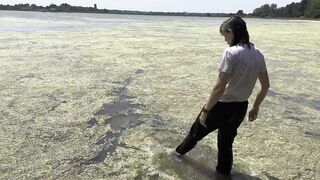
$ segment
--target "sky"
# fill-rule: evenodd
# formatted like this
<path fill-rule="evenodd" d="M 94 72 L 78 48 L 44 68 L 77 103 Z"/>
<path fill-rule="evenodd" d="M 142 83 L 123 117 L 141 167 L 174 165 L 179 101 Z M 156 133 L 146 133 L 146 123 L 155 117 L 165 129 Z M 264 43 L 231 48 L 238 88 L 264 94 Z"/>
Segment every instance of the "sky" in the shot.
<path fill-rule="evenodd" d="M 53 3 L 54 4 L 59 5 L 63 3 L 67 3 L 71 5 L 76 6 L 92 7 L 96 3 L 99 9 L 108 9 L 131 10 L 149 11 L 172 12 L 196 12 L 207 13 L 205 12 L 214 13 L 234 13 L 238 11 L 238 10 L 242 10 L 246 13 L 252 13 L 254 9 L 261 6 L 261 5 L 275 3 L 280 7 L 284 6 L 293 2 L 299 2 L 302 0 L 277 0 L 279 1 L 271 0 L 208 0 L 1 0 L 0 4 L 8 4 L 12 5 L 21 3 L 25 4 L 26 3 L 39 5 L 43 6 L 47 6 Z"/>

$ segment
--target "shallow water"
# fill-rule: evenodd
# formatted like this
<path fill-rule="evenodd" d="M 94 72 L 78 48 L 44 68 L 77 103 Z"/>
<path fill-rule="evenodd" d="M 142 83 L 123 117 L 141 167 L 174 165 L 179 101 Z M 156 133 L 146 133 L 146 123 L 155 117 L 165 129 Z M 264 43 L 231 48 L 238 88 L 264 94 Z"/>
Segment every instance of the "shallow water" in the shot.
<path fill-rule="evenodd" d="M 183 139 L 210 92 L 217 75 L 217 67 L 221 54 L 226 45 L 219 33 L 218 26 L 225 18 L 144 16 L 66 13 L 51 13 L 0 11 L 0 103 L 0 179 L 49 179 L 53 178 L 64 179 L 219 179 L 214 170 L 216 162 L 216 131 L 204 139 L 184 158 L 175 157 L 171 152 Z M 262 50 L 266 57 L 271 83 L 271 89 L 259 113 L 259 119 L 253 123 L 245 121 L 239 129 L 234 145 L 234 164 L 233 179 L 316 179 L 320 177 L 319 99 L 320 85 L 319 77 L 320 33 L 314 29 L 320 29 L 320 23 L 315 21 L 302 21 L 247 19 L 252 42 Z"/>

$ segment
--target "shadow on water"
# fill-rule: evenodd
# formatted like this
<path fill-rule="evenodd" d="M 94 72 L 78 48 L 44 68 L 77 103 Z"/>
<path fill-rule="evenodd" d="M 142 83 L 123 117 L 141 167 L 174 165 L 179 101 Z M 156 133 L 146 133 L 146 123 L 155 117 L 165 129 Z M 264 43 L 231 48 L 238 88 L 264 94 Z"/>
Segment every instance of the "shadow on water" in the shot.
<path fill-rule="evenodd" d="M 315 109 L 320 111 L 320 100 L 312 100 L 311 102 L 312 104 Z"/>
<path fill-rule="evenodd" d="M 206 164 L 198 160 L 197 160 L 185 155 L 186 156 L 179 156 L 172 154 L 170 155 L 175 156 L 179 159 L 180 159 L 183 164 L 190 167 L 197 172 L 207 179 L 216 180 L 261 180 L 261 178 L 254 176 L 249 175 L 238 171 L 233 169 L 230 176 L 224 176 L 220 174 Z M 277 180 L 279 179 L 268 174 L 265 174 L 268 179 Z"/>
<path fill-rule="evenodd" d="M 270 89 L 269 90 L 267 95 L 271 97 L 279 97 L 284 100 L 287 101 L 289 101 L 296 104 L 303 104 L 311 108 L 315 109 L 319 111 L 320 109 L 320 100 L 315 99 L 309 100 L 305 97 L 304 96 L 306 95 L 295 96 L 291 96 L 278 93 Z"/>
<path fill-rule="evenodd" d="M 184 157 L 181 157 L 182 162 L 187 165 L 188 165 L 201 174 L 211 179 L 217 179 L 215 180 L 224 179 L 228 179 L 241 180 L 245 179 L 260 180 L 260 178 L 255 177 L 242 173 L 238 172 L 233 170 L 230 177 L 226 177 L 221 175 L 215 171 L 215 170 L 196 160 L 190 157 L 186 157 L 188 156 Z"/>
<path fill-rule="evenodd" d="M 280 94 L 270 89 L 269 88 L 267 95 L 273 97 L 280 95 Z"/>
<path fill-rule="evenodd" d="M 154 137 L 160 145 L 156 146 L 153 150 L 154 154 L 152 162 L 156 166 L 160 176 L 165 176 L 167 175 L 172 177 L 173 173 L 177 179 L 190 180 L 195 180 L 193 179 L 202 180 L 252 180 L 269 179 L 276 180 L 279 179 L 266 172 L 262 172 L 259 177 L 252 175 L 248 174 L 250 171 L 249 165 L 246 163 L 241 161 L 237 161 L 233 166 L 230 176 L 224 176 L 216 172 L 215 168 L 217 164 L 217 153 L 211 146 L 198 144 L 193 150 L 182 156 L 177 155 L 174 150 L 176 146 L 172 147 L 164 145 L 160 142 L 169 141 L 166 139 L 159 139 L 156 137 L 162 137 L 161 134 L 157 135 L 155 133 Z M 173 138 L 170 144 L 176 144 L 175 138 Z M 166 148 L 163 149 L 156 148 L 161 146 Z"/>
<path fill-rule="evenodd" d="M 317 139 L 320 139 L 320 133 L 319 132 L 305 131 L 304 134 L 306 137 Z"/>

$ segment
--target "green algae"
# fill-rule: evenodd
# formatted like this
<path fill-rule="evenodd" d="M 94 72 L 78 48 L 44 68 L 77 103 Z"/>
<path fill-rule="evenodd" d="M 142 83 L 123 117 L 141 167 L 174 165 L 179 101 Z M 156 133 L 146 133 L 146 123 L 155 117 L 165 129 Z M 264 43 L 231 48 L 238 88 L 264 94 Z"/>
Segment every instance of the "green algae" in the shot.
<path fill-rule="evenodd" d="M 25 178 L 60 179 L 188 179 L 199 177 L 207 179 L 213 176 L 216 159 L 216 133 L 212 133 L 201 141 L 185 160 L 174 157 L 170 152 L 182 141 L 203 104 L 208 97 L 217 75 L 217 66 L 222 52 L 226 45 L 219 33 L 217 25 L 209 25 L 194 19 L 190 22 L 132 22 L 130 26 L 111 29 L 25 32 L 1 32 L 0 56 L 1 61 L 0 72 L 1 123 L 0 140 L 0 178 L 21 179 Z M 234 146 L 235 161 L 234 170 L 245 174 L 233 174 L 242 177 L 249 174 L 266 179 L 273 176 L 281 179 L 300 178 L 314 178 L 320 176 L 319 168 L 319 110 L 315 105 L 319 100 L 320 84 L 319 79 L 320 33 L 314 29 L 319 29 L 320 23 L 311 21 L 296 22 L 286 21 L 286 23 L 256 23 L 248 25 L 252 40 L 265 54 L 271 81 L 271 89 L 274 94 L 267 97 L 256 122 L 252 123 L 245 121 L 239 130 Z M 112 115 L 100 114 L 104 104 L 112 104 L 116 102 L 142 105 L 130 108 L 135 112 L 119 111 L 120 114 L 140 114 L 144 123 L 132 127 L 128 124 L 120 124 L 123 130 L 119 131 L 112 130 Z M 107 156 L 100 163 L 87 163 L 105 149 L 111 146 L 111 141 L 96 144 L 106 133 L 115 133 L 120 132 L 114 154 Z M 32 19 L 0 18 L 0 24 L 39 23 L 45 24 L 50 22 Z M 88 128 L 88 121 L 95 119 L 94 124 Z M 183 170 L 184 166 L 189 170 L 186 174 Z"/>

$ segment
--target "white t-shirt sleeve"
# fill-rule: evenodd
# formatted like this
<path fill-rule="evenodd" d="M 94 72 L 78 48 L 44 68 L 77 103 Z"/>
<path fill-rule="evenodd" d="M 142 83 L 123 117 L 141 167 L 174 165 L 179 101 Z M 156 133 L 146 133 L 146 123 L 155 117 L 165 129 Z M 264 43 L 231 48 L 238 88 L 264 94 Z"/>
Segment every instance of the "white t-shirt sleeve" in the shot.
<path fill-rule="evenodd" d="M 223 54 L 222 59 L 219 66 L 218 71 L 221 72 L 232 73 L 232 54 L 226 50 L 225 50 Z"/>
<path fill-rule="evenodd" d="M 267 70 L 265 59 L 264 55 L 262 51 L 256 47 L 255 48 L 257 49 L 258 53 L 258 57 L 257 58 L 261 61 L 258 61 L 260 66 L 259 72 L 266 72 Z"/>
<path fill-rule="evenodd" d="M 266 72 L 267 70 L 265 59 L 262 55 L 261 66 L 260 72 Z"/>

